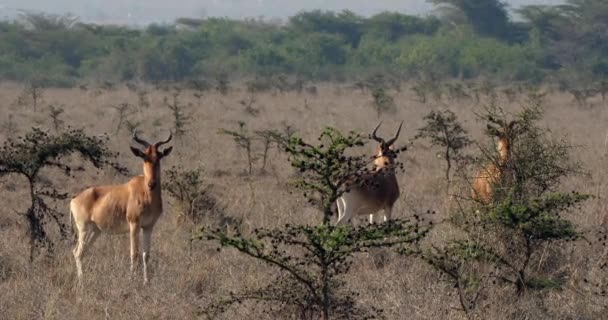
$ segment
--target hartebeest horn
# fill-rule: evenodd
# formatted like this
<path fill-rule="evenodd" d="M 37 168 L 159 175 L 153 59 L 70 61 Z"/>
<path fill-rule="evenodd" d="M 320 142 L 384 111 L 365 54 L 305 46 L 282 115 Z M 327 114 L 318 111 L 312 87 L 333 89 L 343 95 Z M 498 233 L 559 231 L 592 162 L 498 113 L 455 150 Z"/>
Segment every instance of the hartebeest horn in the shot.
<path fill-rule="evenodd" d="M 173 132 L 169 131 L 169 135 L 167 139 L 166 140 L 157 142 L 155 145 L 156 148 L 160 147 L 160 146 L 169 142 L 172 140 L 172 133 Z"/>
<path fill-rule="evenodd" d="M 386 144 L 385 143 L 384 139 L 381 138 L 376 135 L 378 130 L 382 123 L 382 120 L 375 128 L 370 136 L 370 138 L 371 138 L 376 141 L 382 144 Z"/>
<path fill-rule="evenodd" d="M 151 144 L 137 136 L 137 132 L 135 131 L 133 134 L 133 140 L 138 143 L 145 147 L 149 147 L 150 145 Z"/>
<path fill-rule="evenodd" d="M 403 121 L 402 121 L 394 137 L 387 142 L 386 144 L 389 146 L 393 144 L 397 139 L 399 137 L 400 133 L 403 123 Z"/>

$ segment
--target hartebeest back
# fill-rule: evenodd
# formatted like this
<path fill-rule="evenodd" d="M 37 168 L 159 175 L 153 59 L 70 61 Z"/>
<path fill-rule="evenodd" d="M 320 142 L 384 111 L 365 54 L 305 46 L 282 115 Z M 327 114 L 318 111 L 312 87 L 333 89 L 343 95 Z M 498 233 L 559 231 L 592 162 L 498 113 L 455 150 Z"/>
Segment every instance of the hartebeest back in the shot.
<path fill-rule="evenodd" d="M 151 144 L 139 138 L 135 133 L 133 140 L 143 146 L 143 150 L 131 146 L 132 153 L 143 160 L 143 174 L 133 178 L 125 184 L 93 187 L 86 189 L 71 200 L 70 208 L 78 234 L 78 242 L 76 247 L 73 251 L 76 262 L 78 280 L 82 282 L 82 259 L 87 250 L 93 243 L 100 233 L 113 234 L 130 233 L 131 272 L 133 272 L 139 249 L 139 231 L 143 232 L 143 252 L 142 256 L 144 283 L 148 282 L 147 264 L 150 256 L 151 236 L 155 224 L 162 213 L 161 180 L 161 173 L 160 160 L 172 152 L 172 147 L 160 151 L 160 146 L 169 142 L 172 137 L 171 133 L 166 140 Z"/>
<path fill-rule="evenodd" d="M 515 120 L 507 124 L 501 121 L 490 119 L 493 123 L 499 125 L 499 129 L 490 124 L 486 125 L 489 133 L 497 137 L 496 145 L 498 154 L 497 160 L 490 163 L 483 167 L 475 178 L 472 185 L 472 198 L 477 201 L 483 204 L 490 204 L 493 199 L 494 189 L 497 184 L 501 183 L 505 173 L 511 153 L 511 149 L 512 139 L 515 134 L 515 127 L 517 123 Z"/>
<path fill-rule="evenodd" d="M 375 157 L 373 170 L 350 178 L 345 184 L 346 190 L 338 200 L 336 204 L 338 209 L 338 219 L 337 224 L 342 224 L 348 222 L 356 215 L 364 215 L 369 214 L 370 223 L 374 223 L 374 214 L 380 210 L 384 210 L 384 221 L 390 220 L 394 204 L 398 198 L 400 194 L 399 188 L 395 174 L 395 164 L 396 152 L 393 145 L 399 136 L 403 122 L 402 121 L 394 137 L 387 141 L 377 136 L 377 131 L 382 122 L 374 129 L 370 137 L 379 143 Z"/>

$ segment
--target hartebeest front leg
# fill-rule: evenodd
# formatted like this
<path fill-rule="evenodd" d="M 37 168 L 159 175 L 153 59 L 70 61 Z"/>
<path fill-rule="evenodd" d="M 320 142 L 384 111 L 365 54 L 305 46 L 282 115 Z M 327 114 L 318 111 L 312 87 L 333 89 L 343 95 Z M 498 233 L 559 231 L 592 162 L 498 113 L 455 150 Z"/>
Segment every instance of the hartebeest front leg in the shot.
<path fill-rule="evenodd" d="M 148 272 L 147 265 L 149 260 L 150 254 L 151 242 L 151 238 L 153 227 L 149 227 L 147 228 L 143 228 L 143 243 L 142 245 L 143 249 L 142 260 L 143 264 L 143 268 L 144 284 L 147 284 L 149 279 L 148 278 Z"/>
<path fill-rule="evenodd" d="M 130 232 L 130 252 L 131 265 L 130 267 L 131 277 L 132 279 L 135 271 L 135 265 L 137 261 L 139 248 L 139 237 L 140 227 L 138 222 L 129 222 Z"/>

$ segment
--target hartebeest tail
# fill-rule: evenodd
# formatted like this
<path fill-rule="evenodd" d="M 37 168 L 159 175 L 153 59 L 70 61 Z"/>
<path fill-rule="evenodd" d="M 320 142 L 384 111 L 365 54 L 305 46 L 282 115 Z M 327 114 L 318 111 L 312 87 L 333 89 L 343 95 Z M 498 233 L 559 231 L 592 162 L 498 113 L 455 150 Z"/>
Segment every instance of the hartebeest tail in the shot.
<path fill-rule="evenodd" d="M 494 190 L 495 186 L 501 182 L 505 174 L 511 154 L 511 149 L 512 139 L 515 135 L 515 127 L 517 123 L 515 120 L 507 124 L 503 121 L 495 120 L 491 118 L 490 121 L 498 125 L 498 128 L 490 124 L 487 125 L 487 129 L 490 134 L 498 138 L 496 145 L 498 153 L 497 161 L 492 162 L 483 167 L 474 179 L 472 186 L 472 198 L 481 203 L 486 205 L 491 204 L 493 200 Z"/>
<path fill-rule="evenodd" d="M 136 176 L 125 184 L 93 187 L 84 190 L 70 201 L 70 208 L 73 220 L 77 230 L 77 245 L 73 252 L 75 258 L 79 283 L 82 281 L 82 259 L 88 249 L 94 242 L 100 233 L 113 234 L 130 233 L 131 272 L 133 272 L 139 249 L 139 234 L 141 229 L 143 236 L 143 252 L 142 256 L 144 283 L 148 282 L 147 266 L 150 254 L 151 236 L 154 227 L 163 210 L 161 192 L 161 173 L 160 160 L 172 152 L 172 147 L 163 150 L 159 148 L 164 144 L 168 143 L 172 137 L 171 133 L 166 140 L 151 144 L 135 135 L 133 140 L 143 146 L 143 150 L 131 146 L 132 153 L 143 160 L 143 175 Z"/>
<path fill-rule="evenodd" d="M 351 178 L 345 184 L 346 190 L 338 200 L 336 204 L 338 209 L 338 219 L 337 224 L 342 224 L 348 222 L 356 215 L 364 215 L 369 214 L 370 223 L 374 223 L 374 214 L 380 210 L 384 210 L 384 221 L 390 220 L 394 204 L 399 197 L 400 193 L 399 188 L 395 174 L 395 164 L 396 152 L 393 145 L 399 136 L 403 123 L 402 121 L 395 135 L 395 136 L 387 141 L 377 136 L 377 131 L 381 123 L 374 129 L 370 137 L 379 143 L 375 157 L 374 164 L 374 170 Z"/>

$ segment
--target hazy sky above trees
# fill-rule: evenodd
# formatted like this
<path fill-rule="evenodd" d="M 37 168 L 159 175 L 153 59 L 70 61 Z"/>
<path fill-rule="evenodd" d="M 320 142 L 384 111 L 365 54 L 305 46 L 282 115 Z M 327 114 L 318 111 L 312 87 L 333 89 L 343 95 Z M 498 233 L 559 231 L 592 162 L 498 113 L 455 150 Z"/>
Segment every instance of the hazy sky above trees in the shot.
<path fill-rule="evenodd" d="M 19 9 L 32 10 L 61 14 L 69 12 L 78 16 L 85 21 L 103 23 L 136 24 L 148 24 L 152 22 L 171 22 L 179 17 L 194 17 L 225 16 L 233 18 L 256 17 L 262 16 L 268 19 L 275 18 L 285 18 L 303 10 L 323 9 L 336 11 L 347 9 L 366 16 L 383 11 L 398 11 L 403 13 L 416 14 L 427 13 L 432 9 L 432 5 L 423 0 L 174 0 L 170 1 L 164 0 L 0 0 L 0 18 L 13 17 Z M 563 2 L 562 0 L 505 0 L 513 8 L 528 4 L 555 4 Z"/>

